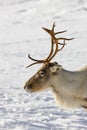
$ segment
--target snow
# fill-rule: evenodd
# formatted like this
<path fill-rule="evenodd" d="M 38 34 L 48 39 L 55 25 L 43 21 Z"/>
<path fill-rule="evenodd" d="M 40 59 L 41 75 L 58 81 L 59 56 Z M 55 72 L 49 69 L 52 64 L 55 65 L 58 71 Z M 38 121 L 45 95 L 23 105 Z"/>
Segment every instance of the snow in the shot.
<path fill-rule="evenodd" d="M 26 70 L 26 66 L 32 62 L 26 57 L 30 52 L 34 58 L 43 58 L 48 55 L 49 51 L 50 44 L 46 44 L 50 42 L 50 38 L 40 27 L 46 27 L 50 28 L 53 22 L 56 22 L 56 31 L 65 30 L 69 30 L 62 36 L 71 37 L 76 37 L 73 41 L 68 42 L 67 45 L 62 52 L 57 55 L 54 59 L 54 61 L 58 61 L 63 67 L 69 70 L 73 70 L 81 67 L 87 65 L 87 6 L 87 0 L 72 0 L 74 1 L 66 0 L 52 0 L 54 1 L 46 0 L 0 0 L 0 130 L 64 130 L 87 130 L 87 112 L 83 109 L 78 109 L 71 111 L 67 111 L 58 107 L 55 103 L 53 95 L 51 91 L 47 91 L 40 93 L 36 93 L 32 94 L 26 93 L 23 88 L 24 82 L 33 75 L 38 69 L 42 65 L 36 65 Z"/>

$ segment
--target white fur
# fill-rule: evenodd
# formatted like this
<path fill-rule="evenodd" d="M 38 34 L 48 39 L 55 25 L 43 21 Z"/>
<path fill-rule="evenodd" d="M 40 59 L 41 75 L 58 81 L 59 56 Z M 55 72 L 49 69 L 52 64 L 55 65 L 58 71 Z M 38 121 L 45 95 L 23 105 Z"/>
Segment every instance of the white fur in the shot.
<path fill-rule="evenodd" d="M 87 67 L 82 68 L 81 70 L 73 72 L 67 71 L 63 69 L 60 70 L 56 76 L 53 76 L 51 80 L 50 79 L 51 85 L 53 88 L 53 89 L 57 103 L 63 107 L 68 108 L 72 108 L 84 106 L 87 107 L 87 101 L 83 100 L 86 98 L 87 98 Z"/>

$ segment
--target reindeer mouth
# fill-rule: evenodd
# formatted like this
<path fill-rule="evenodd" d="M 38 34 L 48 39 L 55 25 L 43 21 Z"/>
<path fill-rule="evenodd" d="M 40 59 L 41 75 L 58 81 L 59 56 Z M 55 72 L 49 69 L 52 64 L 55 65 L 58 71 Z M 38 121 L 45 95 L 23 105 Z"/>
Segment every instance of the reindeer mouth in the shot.
<path fill-rule="evenodd" d="M 31 89 L 26 89 L 25 88 L 26 92 L 31 93 L 33 93 L 33 90 Z"/>
<path fill-rule="evenodd" d="M 33 93 L 33 90 L 31 88 L 27 88 L 26 85 L 24 88 L 26 92 L 31 93 Z"/>

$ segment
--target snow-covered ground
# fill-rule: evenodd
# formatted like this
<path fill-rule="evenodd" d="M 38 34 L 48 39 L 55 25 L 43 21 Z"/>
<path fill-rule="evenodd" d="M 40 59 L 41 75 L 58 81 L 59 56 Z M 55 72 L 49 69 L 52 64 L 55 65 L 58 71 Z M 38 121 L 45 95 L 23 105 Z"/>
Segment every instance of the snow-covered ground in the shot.
<path fill-rule="evenodd" d="M 65 30 L 69 31 L 62 35 L 69 37 L 76 37 L 72 42 L 71 40 L 60 54 L 53 59 L 59 62 L 63 67 L 69 70 L 73 70 L 81 67 L 87 65 L 87 0 L 52 0 L 54 1 L 48 0 L 0 0 L 0 130 L 87 130 L 87 112 L 83 109 L 79 109 L 72 111 L 66 111 L 58 107 L 55 103 L 54 98 L 51 91 L 44 92 L 40 93 L 30 94 L 25 92 L 23 88 L 24 82 L 36 72 L 40 66 L 36 65 L 26 70 L 26 66 L 32 62 L 26 57 L 30 52 L 34 58 L 43 58 L 47 56 L 49 51 L 50 44 L 47 44 L 50 42 L 50 38 L 40 27 L 46 27 L 50 28 L 53 22 L 56 22 L 56 31 Z"/>

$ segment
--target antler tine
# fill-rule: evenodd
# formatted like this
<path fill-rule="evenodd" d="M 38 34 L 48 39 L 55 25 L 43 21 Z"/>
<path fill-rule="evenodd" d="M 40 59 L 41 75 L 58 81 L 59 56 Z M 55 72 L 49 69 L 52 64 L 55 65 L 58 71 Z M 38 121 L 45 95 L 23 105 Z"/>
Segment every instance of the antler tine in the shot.
<path fill-rule="evenodd" d="M 35 62 L 31 64 L 26 67 L 27 68 L 35 64 L 42 63 L 45 61 L 43 60 L 38 60 L 31 57 L 29 53 L 28 58 L 30 59 L 34 61 L 35 61 Z"/>
<path fill-rule="evenodd" d="M 59 37 L 61 38 L 57 38 L 57 40 L 73 40 L 75 38 L 67 38 Z"/>
<path fill-rule="evenodd" d="M 41 62 L 37 62 L 39 61 L 35 62 L 25 67 L 27 68 L 33 65 L 40 63 L 43 63 Z"/>
<path fill-rule="evenodd" d="M 68 31 L 66 30 L 63 31 L 57 32 L 56 31 L 55 35 L 62 33 L 64 33 Z"/>
<path fill-rule="evenodd" d="M 45 60 L 38 60 L 31 57 L 29 53 L 28 58 L 30 59 L 37 62 L 43 62 Z"/>
<path fill-rule="evenodd" d="M 60 44 L 63 46 L 57 51 L 61 51 L 64 47 L 66 44 L 65 43 L 65 39 L 63 44 Z"/>

